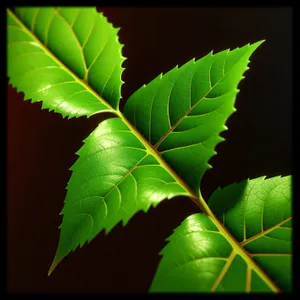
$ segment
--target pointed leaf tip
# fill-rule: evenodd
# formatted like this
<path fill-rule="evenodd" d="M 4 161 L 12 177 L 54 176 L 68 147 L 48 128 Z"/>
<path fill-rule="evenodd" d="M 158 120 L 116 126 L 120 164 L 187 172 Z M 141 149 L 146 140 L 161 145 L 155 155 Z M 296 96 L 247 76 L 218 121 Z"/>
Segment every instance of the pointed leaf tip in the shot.
<path fill-rule="evenodd" d="M 207 55 L 199 59 L 194 64 L 195 58 L 193 58 L 179 68 L 177 64 L 171 71 L 164 75 L 160 74 L 152 81 L 130 97 L 125 105 L 124 114 L 151 142 L 160 143 L 157 147 L 160 151 L 168 151 L 176 149 L 176 161 L 172 156 L 172 151 L 164 154 L 165 160 L 198 195 L 198 184 L 200 183 L 205 170 L 199 165 L 207 162 L 211 156 L 217 153 L 210 151 L 209 156 L 197 157 L 188 157 L 187 148 L 193 144 L 195 151 L 202 151 L 198 145 L 194 145 L 196 140 L 201 142 L 195 131 L 202 126 L 202 115 L 209 111 L 211 120 L 214 120 L 217 129 L 214 133 L 213 142 L 208 146 L 209 150 L 214 149 L 217 144 L 226 139 L 216 137 L 223 131 L 229 130 L 225 124 L 227 120 L 235 110 L 234 106 L 239 83 L 244 78 L 243 73 L 250 68 L 246 67 L 250 56 L 263 41 L 259 41 L 253 44 L 249 43 L 240 48 L 229 49 L 213 54 L 213 50 Z M 215 114 L 215 104 L 209 100 L 205 103 L 201 102 L 197 94 L 205 94 L 206 99 L 217 98 L 223 108 Z M 145 115 L 145 108 L 150 111 L 146 114 L 150 116 L 147 121 L 151 124 L 149 128 L 145 125 L 143 118 L 137 119 L 136 115 Z M 163 104 L 167 108 L 167 114 L 163 115 L 152 114 L 152 110 L 158 112 Z M 178 109 L 178 104 L 184 101 L 187 108 L 193 102 L 193 106 L 187 111 Z M 185 171 L 192 167 L 198 176 L 191 176 Z M 174 116 L 172 122 L 177 125 L 170 126 L 168 116 Z M 209 75 L 197 78 L 197 84 L 194 79 L 201 73 Z M 181 138 L 186 140 L 181 144 L 181 148 L 177 149 Z M 219 71 L 226 67 L 226 75 Z M 174 134 L 178 125 L 180 134 Z M 191 130 L 185 137 L 184 131 Z M 144 105 L 144 101 L 148 101 L 148 106 Z M 194 119 L 185 119 L 192 115 Z M 158 127 L 154 124 L 165 124 Z M 193 93 L 189 93 L 193 85 Z M 216 114 L 222 114 L 222 119 Z M 173 91 L 180 91 L 179 94 Z"/>
<path fill-rule="evenodd" d="M 55 260 L 55 257 L 49 269 L 47 276 L 50 276 L 51 274 L 54 270 L 61 260 Z"/>
<path fill-rule="evenodd" d="M 259 47 L 259 46 L 267 40 L 264 39 L 259 41 L 258 41 L 248 45 L 251 47 L 255 47 L 255 49 Z"/>

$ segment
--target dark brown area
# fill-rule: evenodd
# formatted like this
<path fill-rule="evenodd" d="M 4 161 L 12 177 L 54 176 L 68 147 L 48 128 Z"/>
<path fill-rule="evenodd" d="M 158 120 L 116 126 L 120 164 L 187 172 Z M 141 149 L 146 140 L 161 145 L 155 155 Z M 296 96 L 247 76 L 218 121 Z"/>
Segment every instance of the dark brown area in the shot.
<path fill-rule="evenodd" d="M 82 146 L 82 142 L 97 125 L 103 116 L 68 120 L 55 113 L 40 109 L 42 105 L 23 101 L 23 94 L 9 87 L 7 97 L 8 116 L 7 199 L 8 243 L 7 254 L 8 292 L 93 292 L 147 292 L 160 259 L 158 253 L 165 244 L 164 239 L 190 214 L 198 212 L 197 207 L 187 198 L 177 198 L 164 202 L 147 213 L 138 212 L 124 229 L 120 224 L 106 237 L 102 233 L 88 245 L 69 255 L 48 278 L 47 272 L 56 250 L 61 219 L 59 213 L 63 206 L 66 185 L 71 174 L 68 170 L 76 159 L 75 152 Z M 209 160 L 213 167 L 203 178 L 202 191 L 206 199 L 215 188 L 248 178 L 253 178 L 264 175 L 270 176 L 291 174 L 291 129 L 292 102 L 291 81 L 292 49 L 292 8 L 286 8 L 147 8 L 133 8 L 106 7 L 100 9 L 116 27 L 121 27 L 120 40 L 124 43 L 123 54 L 128 58 L 124 64 L 126 68 L 123 77 L 126 83 L 122 89 L 124 101 L 137 89 L 158 75 L 195 57 L 200 58 L 212 50 L 216 52 L 265 39 L 265 43 L 254 53 L 246 77 L 241 83 L 236 105 L 237 111 L 227 122 L 229 130 L 221 134 L 227 140 L 217 146 L 218 155 Z"/>

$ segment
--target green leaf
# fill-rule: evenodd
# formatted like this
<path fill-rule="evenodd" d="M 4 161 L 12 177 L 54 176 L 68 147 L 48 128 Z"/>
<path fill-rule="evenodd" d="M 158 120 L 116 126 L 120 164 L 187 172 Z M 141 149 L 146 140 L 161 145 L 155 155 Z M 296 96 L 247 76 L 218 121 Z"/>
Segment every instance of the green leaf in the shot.
<path fill-rule="evenodd" d="M 206 170 L 211 167 L 208 163 L 209 159 L 216 153 L 213 148 L 224 139 L 218 135 L 227 128 L 224 124 L 230 115 L 235 111 L 234 104 L 238 92 L 237 85 L 243 77 L 242 75 L 248 68 L 249 58 L 262 41 L 231 51 L 227 50 L 214 55 L 210 53 L 197 61 L 191 60 L 180 68 L 176 67 L 164 75 L 160 75 L 147 85 L 143 86 L 128 99 L 124 109 L 124 114 L 127 118 L 153 146 L 161 156 L 190 187 L 196 195 L 200 194 L 199 187 L 202 177 Z"/>
<path fill-rule="evenodd" d="M 58 248 L 49 272 L 70 252 L 90 241 L 103 229 L 108 233 L 121 220 L 124 226 L 136 212 L 142 210 L 146 212 L 151 205 L 155 206 L 164 199 L 180 195 L 187 195 L 193 200 L 210 216 L 210 211 L 206 209 L 206 204 L 199 196 L 199 184 L 217 143 L 221 141 L 219 134 L 225 127 L 225 121 L 234 110 L 234 102 L 238 91 L 237 86 L 253 52 L 262 42 L 249 45 L 230 51 L 224 51 L 214 55 L 210 54 L 196 62 L 192 61 L 180 68 L 176 68 L 137 91 L 129 100 L 125 108 L 125 116 L 119 111 L 122 65 L 123 59 L 117 35 L 118 30 L 108 23 L 105 17 L 92 8 L 26 8 L 16 8 L 15 13 L 8 10 L 7 24 L 8 32 L 8 73 L 11 83 L 19 91 L 25 92 L 25 99 L 32 99 L 32 102 L 43 101 L 43 108 L 48 108 L 69 117 L 90 116 L 96 113 L 108 111 L 112 112 L 118 117 L 102 122 L 85 141 L 84 145 L 78 152 L 79 158 L 71 169 L 73 172 L 67 187 L 67 194 L 62 212 L 63 218 Z M 217 220 L 213 220 L 219 231 Z"/>
<path fill-rule="evenodd" d="M 109 120 L 102 123 L 86 141 L 84 147 L 77 153 L 81 156 L 72 168 L 73 173 L 68 185 L 68 191 L 65 202 L 65 206 L 62 211 L 63 219 L 59 243 L 55 257 L 49 271 L 49 275 L 56 266 L 67 254 L 76 249 L 78 245 L 82 247 L 86 241 L 90 242 L 103 228 L 108 232 L 121 220 L 124 226 L 132 216 L 140 210 L 147 211 L 151 205 L 156 205 L 165 198 L 170 198 L 180 195 L 190 196 L 199 206 L 199 200 L 187 185 L 162 158 L 163 157 L 135 128 L 121 113 L 117 112 L 118 119 Z M 247 48 L 248 57 L 258 45 Z M 163 110 L 160 115 L 164 115 Z"/>
<path fill-rule="evenodd" d="M 84 116 L 90 116 L 96 113 L 118 109 L 120 98 L 120 91 L 122 83 L 121 74 L 123 70 L 121 66 L 124 58 L 121 54 L 122 45 L 118 41 L 117 33 L 119 29 L 113 27 L 102 14 L 97 13 L 96 8 L 55 8 L 51 7 L 31 8 L 16 8 L 15 14 L 9 10 L 7 14 L 8 59 L 7 70 L 10 82 L 20 92 L 25 92 L 25 100 L 32 99 L 32 102 L 44 101 L 42 108 L 47 108 L 70 118 Z"/>
<path fill-rule="evenodd" d="M 174 232 L 168 239 L 169 243 L 161 252 L 163 256 L 151 286 L 151 292 L 206 292 L 210 291 L 221 292 L 269 292 L 278 290 L 277 286 L 284 291 L 291 291 L 291 283 L 292 247 L 291 243 L 292 227 L 292 213 L 291 176 L 267 178 L 262 177 L 230 185 L 225 188 L 216 190 L 210 198 L 208 203 L 215 215 L 223 224 L 218 225 L 211 217 L 203 214 L 195 214 L 187 218 Z M 226 226 L 227 230 L 221 228 Z M 273 280 L 273 284 L 269 279 Z"/>
<path fill-rule="evenodd" d="M 146 213 L 151 205 L 155 206 L 166 198 L 171 198 L 177 195 L 189 195 L 184 189 L 145 147 L 120 118 L 112 118 L 102 122 L 84 142 L 84 146 L 77 152 L 79 158 L 72 167 L 72 175 L 67 187 L 67 194 L 64 207 L 61 213 L 64 215 L 61 227 L 60 239 L 56 255 L 49 272 L 50 274 L 57 264 L 71 251 L 76 249 L 78 245 L 82 246 L 86 241 L 90 242 L 101 230 L 105 229 L 107 234 L 118 222 L 123 221 L 123 227 L 135 213 L 142 210 Z"/>

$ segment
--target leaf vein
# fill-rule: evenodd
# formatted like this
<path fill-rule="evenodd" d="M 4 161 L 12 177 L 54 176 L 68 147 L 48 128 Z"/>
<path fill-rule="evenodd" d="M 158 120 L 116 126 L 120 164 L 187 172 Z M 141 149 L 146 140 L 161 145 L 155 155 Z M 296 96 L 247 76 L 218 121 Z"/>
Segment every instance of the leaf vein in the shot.
<path fill-rule="evenodd" d="M 45 34 L 45 39 L 44 43 L 46 47 L 48 43 L 48 37 L 51 23 L 52 23 L 56 14 L 55 8 L 53 12 L 53 13 L 50 18 L 47 24 Z"/>
<path fill-rule="evenodd" d="M 281 228 L 283 227 L 279 227 L 283 224 L 288 221 L 292 219 L 292 217 L 288 217 L 288 218 L 282 221 L 276 225 L 273 226 L 255 235 L 240 243 L 241 246 L 243 246 L 254 240 L 259 238 L 263 236 L 269 232 L 270 232 L 277 228 Z"/>
<path fill-rule="evenodd" d="M 36 23 L 36 20 L 38 15 L 40 11 L 40 7 L 36 8 L 36 9 L 33 19 L 32 18 L 31 31 L 35 32 L 34 31 Z"/>
<path fill-rule="evenodd" d="M 224 277 L 230 266 L 232 262 L 236 255 L 235 251 L 233 249 L 232 251 L 227 260 L 227 261 L 222 270 L 219 274 L 219 275 L 215 281 L 210 291 L 213 292 L 215 291 L 217 287 L 220 283 Z"/>

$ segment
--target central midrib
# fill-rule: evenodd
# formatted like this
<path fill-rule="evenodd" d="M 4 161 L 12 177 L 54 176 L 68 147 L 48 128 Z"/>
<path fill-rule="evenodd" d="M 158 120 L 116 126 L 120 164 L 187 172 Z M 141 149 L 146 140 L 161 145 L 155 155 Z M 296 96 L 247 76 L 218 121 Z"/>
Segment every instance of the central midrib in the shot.
<path fill-rule="evenodd" d="M 231 234 L 215 216 L 201 195 L 198 198 L 193 191 L 182 179 L 168 164 L 137 129 L 136 127 L 131 124 L 119 109 L 120 108 L 115 109 L 104 99 L 88 85 L 86 81 L 82 80 L 71 70 L 66 66 L 47 48 L 43 44 L 34 33 L 29 30 L 25 24 L 9 9 L 6 9 L 26 31 L 32 38 L 36 40 L 43 50 L 52 58 L 64 69 L 72 75 L 74 79 L 89 91 L 101 102 L 101 101 L 109 107 L 110 111 L 120 118 L 129 128 L 132 132 L 145 147 L 148 153 L 154 156 L 161 166 L 165 168 L 173 177 L 179 185 L 180 185 L 186 190 L 189 195 L 188 196 L 202 211 L 210 217 L 221 233 L 231 245 L 236 252 L 238 254 L 253 268 L 272 289 L 274 291 L 279 292 L 280 290 L 271 280 L 265 272 L 256 263 L 239 244 Z"/>
<path fill-rule="evenodd" d="M 225 74 L 224 74 L 218 82 L 206 92 L 206 94 L 199 99 L 193 106 L 191 106 L 179 120 L 165 133 L 153 147 L 155 148 L 153 149 L 157 149 L 162 142 L 167 138 L 170 133 L 174 131 L 174 130 L 188 114 L 192 112 L 192 111 L 200 102 L 201 101 L 208 95 L 219 81 L 223 78 L 224 78 L 227 73 Z"/>
<path fill-rule="evenodd" d="M 217 80 L 214 85 L 211 85 L 211 80 L 209 77 L 210 86 L 209 90 L 198 100 L 197 100 L 195 104 L 191 106 L 177 122 L 165 133 L 153 147 L 155 148 L 153 149 L 157 149 L 162 142 L 166 139 L 171 132 L 173 132 L 183 119 L 188 116 L 199 103 L 215 88 L 220 81 L 224 79 L 227 74 L 233 69 L 231 67 L 229 70 L 220 77 L 221 78 Z M 246 52 L 243 56 L 241 56 L 235 64 L 237 64 L 245 55 L 246 57 Z M 226 61 L 226 59 L 224 63 L 225 65 Z"/>

